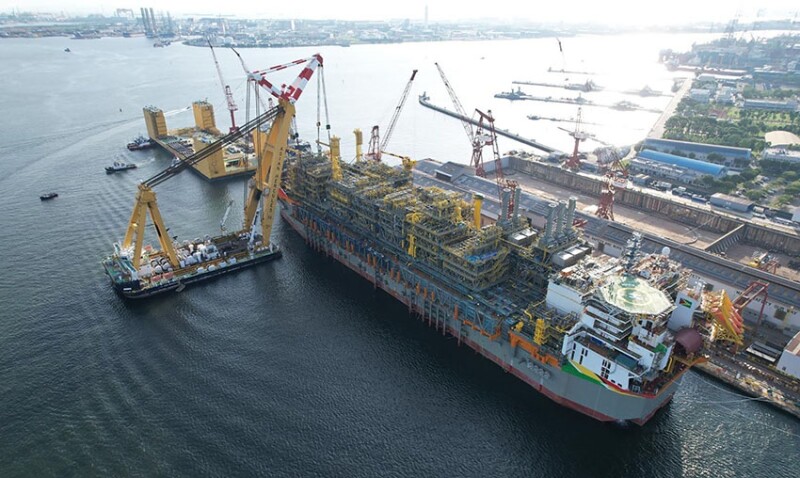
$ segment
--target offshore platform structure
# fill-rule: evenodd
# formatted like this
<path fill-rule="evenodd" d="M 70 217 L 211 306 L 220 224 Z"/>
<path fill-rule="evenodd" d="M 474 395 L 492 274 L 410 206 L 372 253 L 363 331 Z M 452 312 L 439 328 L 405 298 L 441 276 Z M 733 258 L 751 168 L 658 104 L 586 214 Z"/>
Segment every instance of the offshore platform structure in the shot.
<path fill-rule="evenodd" d="M 634 240 L 621 261 L 591 257 L 591 249 L 574 226 L 576 199 L 549 204 L 545 227 L 536 232 L 519 212 L 519 196 L 508 213 L 512 192 L 504 188 L 497 223 L 482 224 L 483 197 L 474 194 L 470 203 L 461 192 L 414 186 L 411 160 L 404 160 L 403 167 L 393 168 L 382 162 L 362 161 L 341 164 L 338 138 L 333 139 L 329 158 L 322 154 L 287 159 L 288 178 L 281 196 L 281 217 L 315 250 L 332 258 L 400 301 L 434 328 L 477 351 L 557 402 L 602 420 L 631 420 L 642 424 L 670 399 L 677 386 L 677 380 L 695 361 L 698 349 L 686 341 L 679 351 L 674 344 L 683 343 L 665 328 L 675 307 L 671 297 L 682 284 L 685 276 L 676 263 L 663 255 L 642 257 L 640 237 Z M 696 338 L 697 331 L 682 332 Z"/>
<path fill-rule="evenodd" d="M 241 126 L 205 148 L 139 184 L 134 207 L 122 244 L 115 244 L 115 253 L 103 263 L 113 285 L 125 297 L 138 298 L 172 290 L 180 290 L 184 285 L 280 256 L 280 252 L 270 239 L 283 164 L 286 154 L 290 125 L 295 112 L 294 105 L 316 69 L 322 66 L 322 56 L 314 56 L 261 71 L 249 72 L 247 74 L 278 99 L 278 105 Z M 257 172 L 249 182 L 249 191 L 244 206 L 244 223 L 242 230 L 196 243 L 178 244 L 170 237 L 162 219 L 153 188 L 173 177 L 185 169 L 206 159 L 252 131 L 258 158 Z M 278 89 L 265 78 L 267 73 L 302 63 L 306 66 L 290 87 Z M 161 249 L 157 252 L 143 246 L 148 213 L 152 220 Z M 263 125 L 270 125 L 268 132 L 262 130 Z"/>

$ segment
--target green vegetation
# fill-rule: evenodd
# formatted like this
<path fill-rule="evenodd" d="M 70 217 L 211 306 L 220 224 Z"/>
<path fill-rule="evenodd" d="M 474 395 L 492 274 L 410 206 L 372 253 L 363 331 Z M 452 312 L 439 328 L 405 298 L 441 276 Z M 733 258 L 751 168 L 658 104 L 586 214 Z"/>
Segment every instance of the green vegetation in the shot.
<path fill-rule="evenodd" d="M 752 86 L 746 86 L 743 92 L 743 96 L 748 99 L 786 100 L 793 97 L 798 94 L 798 91 L 793 89 L 783 89 L 779 88 L 775 89 L 758 89 Z"/>
<path fill-rule="evenodd" d="M 700 103 L 685 97 L 676 109 L 675 115 L 668 119 L 665 125 L 664 138 L 671 139 L 748 148 L 756 152 L 762 151 L 767 145 L 763 137 L 769 131 L 782 130 L 800 134 L 800 112 L 783 112 L 759 110 L 743 110 L 730 106 L 722 106 Z"/>
<path fill-rule="evenodd" d="M 710 176 L 705 176 L 700 179 L 700 185 L 711 193 L 721 193 L 730 194 L 738 190 L 743 190 L 744 196 L 756 203 L 766 199 L 777 191 L 781 193 L 772 200 L 771 207 L 780 208 L 793 202 L 796 197 L 800 196 L 800 174 L 797 170 L 797 166 L 790 163 L 771 160 L 760 160 L 757 168 L 747 168 L 737 175 L 729 175 L 718 180 Z M 761 184 L 758 176 L 762 174 L 771 178 L 768 184 Z"/>

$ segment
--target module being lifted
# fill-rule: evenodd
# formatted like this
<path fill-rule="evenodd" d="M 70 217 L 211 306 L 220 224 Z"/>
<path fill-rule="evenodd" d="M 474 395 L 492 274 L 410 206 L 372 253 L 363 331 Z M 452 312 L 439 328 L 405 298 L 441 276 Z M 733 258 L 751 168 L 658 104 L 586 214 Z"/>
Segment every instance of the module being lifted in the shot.
<path fill-rule="evenodd" d="M 263 78 L 266 73 L 288 65 L 283 65 L 251 74 L 258 83 L 278 99 L 278 105 L 251 121 L 237 128 L 202 150 L 173 165 L 140 184 L 132 213 L 123 242 L 114 246 L 114 253 L 103 261 L 103 265 L 116 291 L 126 298 L 142 298 L 169 291 L 180 291 L 187 285 L 281 257 L 281 251 L 270 239 L 283 164 L 286 153 L 291 122 L 295 112 L 294 104 L 316 68 L 323 66 L 320 54 L 294 62 L 289 65 L 306 63 L 304 70 L 291 86 L 278 90 Z M 258 160 L 256 172 L 250 183 L 248 195 L 244 207 L 244 222 L 241 230 L 225 235 L 180 243 L 174 241 L 168 234 L 161 217 L 153 188 L 187 168 L 200 164 L 221 149 L 241 139 L 251 131 Z M 144 245 L 144 235 L 147 224 L 148 212 L 154 226 L 160 246 L 159 251 Z M 271 122 L 268 132 L 263 131 Z"/>

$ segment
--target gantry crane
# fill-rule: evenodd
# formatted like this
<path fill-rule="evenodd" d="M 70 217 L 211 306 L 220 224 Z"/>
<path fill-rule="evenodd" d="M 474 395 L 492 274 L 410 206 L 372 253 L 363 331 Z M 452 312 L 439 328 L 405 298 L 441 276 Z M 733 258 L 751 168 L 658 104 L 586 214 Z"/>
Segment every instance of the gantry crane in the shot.
<path fill-rule="evenodd" d="M 380 161 L 382 152 L 387 146 L 398 120 L 400 114 L 409 95 L 410 89 L 418 70 L 414 69 L 410 78 L 406 85 L 389 123 L 386 129 L 382 141 L 380 138 L 380 129 L 378 125 L 373 126 L 371 134 L 367 156 L 370 160 Z"/>
<path fill-rule="evenodd" d="M 287 146 L 290 124 L 295 111 L 294 104 L 317 67 L 322 67 L 322 57 L 318 54 L 308 58 L 284 65 L 280 65 L 264 71 L 248 72 L 248 76 L 252 78 L 278 98 L 278 105 L 239 127 L 202 150 L 171 166 L 139 184 L 135 203 L 122 245 L 123 250 L 133 247 L 132 260 L 133 267 L 139 270 L 148 212 L 152 220 L 162 250 L 175 270 L 180 267 L 175 247 L 162 220 L 153 188 L 173 177 L 185 169 L 196 164 L 248 134 L 254 131 L 254 142 L 259 160 L 257 170 L 249 185 L 250 190 L 244 207 L 245 213 L 243 230 L 238 233 L 246 232 L 250 234 L 250 244 L 254 245 L 259 231 L 263 247 L 273 247 L 269 241 L 281 172 Z M 265 78 L 266 73 L 304 62 L 306 66 L 292 85 L 284 89 L 275 88 Z M 260 128 L 272 122 L 268 134 L 262 132 Z M 259 229 L 257 218 L 261 217 Z"/>
<path fill-rule="evenodd" d="M 231 121 L 231 126 L 229 132 L 233 133 L 238 129 L 236 125 L 235 114 L 238 108 L 234 100 L 230 86 L 225 83 L 220 66 L 213 47 L 209 39 L 207 41 L 209 46 L 215 63 L 216 68 L 227 104 L 227 109 L 229 110 Z"/>

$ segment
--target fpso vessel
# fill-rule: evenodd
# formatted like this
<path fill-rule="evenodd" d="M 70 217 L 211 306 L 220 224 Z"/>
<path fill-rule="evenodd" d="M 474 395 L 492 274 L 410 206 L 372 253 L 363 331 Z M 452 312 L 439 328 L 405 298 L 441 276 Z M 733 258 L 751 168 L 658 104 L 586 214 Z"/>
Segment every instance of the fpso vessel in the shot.
<path fill-rule="evenodd" d="M 480 195 L 468 203 L 469 195 L 435 188 L 417 188 L 412 183 L 412 162 L 404 159 L 404 168 L 394 168 L 372 160 L 340 165 L 337 156 L 307 156 L 288 162 L 280 198 L 282 218 L 315 250 L 334 258 L 398 300 L 443 334 L 449 334 L 558 403 L 602 421 L 645 423 L 674 396 L 681 377 L 698 359 L 703 342 L 699 332 L 691 327 L 691 307 L 676 304 L 675 295 L 686 287 L 688 273 L 668 258 L 668 253 L 644 255 L 639 250 L 640 237 L 634 236 L 622 259 L 598 258 L 573 226 L 575 200 L 550 204 L 546 226 L 537 232 L 519 213 L 519 191 L 503 190 L 501 216 L 495 224 L 482 225 Z M 679 302 L 692 301 L 699 295 L 684 291 Z M 667 328 L 673 323 L 683 327 L 675 334 Z"/>

